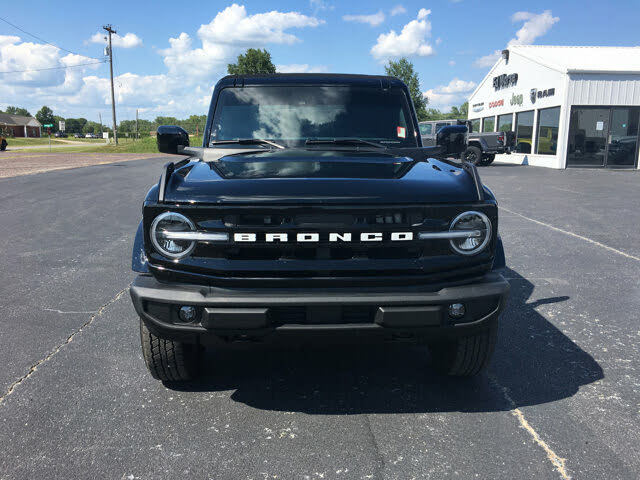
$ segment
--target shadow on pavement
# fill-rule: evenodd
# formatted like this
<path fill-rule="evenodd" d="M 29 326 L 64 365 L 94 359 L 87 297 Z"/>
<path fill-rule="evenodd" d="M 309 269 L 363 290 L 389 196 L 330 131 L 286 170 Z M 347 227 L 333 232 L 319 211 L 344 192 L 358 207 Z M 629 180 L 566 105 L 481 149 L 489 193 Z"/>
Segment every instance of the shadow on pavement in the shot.
<path fill-rule="evenodd" d="M 509 410 L 515 406 L 504 397 L 503 387 L 518 407 L 555 401 L 574 395 L 580 387 L 603 378 L 603 373 L 598 363 L 536 310 L 538 306 L 566 301 L 568 297 L 554 297 L 527 303 L 534 289 L 533 284 L 508 268 L 504 273 L 512 287 L 510 301 L 501 319 L 497 349 L 489 373 L 470 379 L 449 378 L 437 375 L 431 368 L 426 347 L 400 343 L 352 345 L 322 345 L 298 344 L 294 346 L 280 343 L 224 346 L 201 356 L 204 371 L 199 381 L 179 386 L 167 385 L 171 388 L 186 391 L 207 391 L 236 390 L 230 398 L 259 409 L 302 412 L 313 414 L 403 413 L 456 411 L 477 412 Z"/>

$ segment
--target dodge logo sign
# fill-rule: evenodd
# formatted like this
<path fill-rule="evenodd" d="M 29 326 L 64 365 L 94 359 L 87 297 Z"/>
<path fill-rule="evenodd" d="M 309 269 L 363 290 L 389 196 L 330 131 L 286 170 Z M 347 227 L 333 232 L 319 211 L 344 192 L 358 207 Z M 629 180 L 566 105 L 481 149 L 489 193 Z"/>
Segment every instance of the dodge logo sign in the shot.
<path fill-rule="evenodd" d="M 316 232 L 305 232 L 288 235 L 288 233 L 235 233 L 232 241 L 245 243 L 264 242 L 269 243 L 280 242 L 285 243 L 289 242 L 304 243 L 309 243 L 320 242 L 321 240 L 333 243 L 338 242 L 350 242 L 354 241 L 367 242 L 382 242 L 383 240 L 398 241 L 410 241 L 414 239 L 414 232 L 363 232 L 355 235 L 349 232 L 333 232 L 321 234 Z"/>
<path fill-rule="evenodd" d="M 531 103 L 533 104 L 536 102 L 537 94 L 537 90 L 536 88 L 532 88 L 530 94 Z"/>

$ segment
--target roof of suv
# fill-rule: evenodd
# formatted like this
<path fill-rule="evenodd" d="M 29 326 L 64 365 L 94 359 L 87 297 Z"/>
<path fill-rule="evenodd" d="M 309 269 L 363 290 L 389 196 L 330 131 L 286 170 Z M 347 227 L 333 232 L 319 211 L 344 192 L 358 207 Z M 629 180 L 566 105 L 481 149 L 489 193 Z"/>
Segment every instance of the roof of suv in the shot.
<path fill-rule="evenodd" d="M 371 75 L 339 74 L 315 73 L 275 73 L 277 74 L 255 75 L 233 75 L 225 76 L 217 82 L 217 87 L 234 86 L 263 85 L 348 85 L 371 86 L 379 86 L 383 88 L 387 88 L 393 86 L 404 86 L 403 82 L 395 77 Z"/>

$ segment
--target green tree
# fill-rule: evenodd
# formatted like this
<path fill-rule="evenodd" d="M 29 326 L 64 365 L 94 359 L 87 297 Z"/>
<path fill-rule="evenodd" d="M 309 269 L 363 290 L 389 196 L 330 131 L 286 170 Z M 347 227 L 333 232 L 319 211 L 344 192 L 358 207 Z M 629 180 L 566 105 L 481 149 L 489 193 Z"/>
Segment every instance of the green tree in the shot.
<path fill-rule="evenodd" d="M 229 64 L 227 69 L 229 74 L 234 75 L 261 74 L 271 74 L 276 73 L 276 66 L 272 63 L 270 53 L 265 49 L 257 49 L 249 48 L 245 53 L 238 56 L 236 64 Z"/>
<path fill-rule="evenodd" d="M 58 131 L 59 129 L 59 122 L 61 121 L 65 121 L 65 118 L 61 117 L 62 116 L 53 115 L 53 122 L 52 122 L 54 125 L 53 131 Z M 67 132 L 66 127 L 66 121 L 65 124 L 65 129 Z"/>
<path fill-rule="evenodd" d="M 165 116 L 159 116 L 155 118 L 154 122 L 156 126 L 165 125 L 179 125 L 180 121 L 175 117 Z"/>
<path fill-rule="evenodd" d="M 48 106 L 44 106 L 36 113 L 35 117 L 42 125 L 49 124 L 54 124 L 54 117 L 53 112 Z"/>
<path fill-rule="evenodd" d="M 468 116 L 468 109 L 469 105 L 468 101 L 466 101 L 459 107 L 460 118 L 466 119 Z"/>
<path fill-rule="evenodd" d="M 420 84 L 418 75 L 415 71 L 413 64 L 405 58 L 402 58 L 397 61 L 390 61 L 385 67 L 385 71 L 387 75 L 395 77 L 403 81 L 409 89 L 414 106 L 419 120 L 427 120 L 427 109 L 428 99 L 424 96 L 420 90 Z"/>
<path fill-rule="evenodd" d="M 31 117 L 31 114 L 24 108 L 12 106 L 8 106 L 5 111 L 6 114 L 14 115 L 27 116 Z"/>
<path fill-rule="evenodd" d="M 81 119 L 69 118 L 65 119 L 66 125 L 66 132 L 69 133 L 82 133 L 82 128 L 86 122 L 86 118 L 81 120 L 84 120 L 84 124 L 80 122 Z"/>

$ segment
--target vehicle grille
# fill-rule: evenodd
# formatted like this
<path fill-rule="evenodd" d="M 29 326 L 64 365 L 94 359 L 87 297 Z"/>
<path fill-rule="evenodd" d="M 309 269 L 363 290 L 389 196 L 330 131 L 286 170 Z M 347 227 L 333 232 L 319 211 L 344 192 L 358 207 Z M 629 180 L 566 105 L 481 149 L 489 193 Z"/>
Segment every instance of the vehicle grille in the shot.
<path fill-rule="evenodd" d="M 473 257 L 464 257 L 453 253 L 448 240 L 418 240 L 418 231 L 446 232 L 452 219 L 463 211 L 471 209 L 484 211 L 496 225 L 497 219 L 495 206 L 487 205 L 367 207 L 357 206 L 316 206 L 302 207 L 280 206 L 250 208 L 246 207 L 185 206 L 173 207 L 189 217 L 200 231 L 236 233 L 262 233 L 289 233 L 290 239 L 294 239 L 295 233 L 320 232 L 320 242 L 309 243 L 256 241 L 251 243 L 230 242 L 198 243 L 192 254 L 176 262 L 167 259 L 158 254 L 145 242 L 146 252 L 155 275 L 169 279 L 185 280 L 184 274 L 188 275 L 187 281 L 224 285 L 246 284 L 252 281 L 289 279 L 292 286 L 296 286 L 298 281 L 330 284 L 338 278 L 349 284 L 411 284 L 442 281 L 481 275 L 491 267 L 493 244 L 483 253 Z M 149 231 L 150 224 L 157 215 L 172 208 L 147 207 L 144 214 L 145 230 Z M 331 243 L 327 240 L 328 232 L 352 232 L 354 241 Z M 381 242 L 359 242 L 360 232 L 383 232 L 385 240 Z M 389 232 L 414 232 L 414 240 L 393 242 L 387 237 Z"/>

